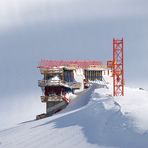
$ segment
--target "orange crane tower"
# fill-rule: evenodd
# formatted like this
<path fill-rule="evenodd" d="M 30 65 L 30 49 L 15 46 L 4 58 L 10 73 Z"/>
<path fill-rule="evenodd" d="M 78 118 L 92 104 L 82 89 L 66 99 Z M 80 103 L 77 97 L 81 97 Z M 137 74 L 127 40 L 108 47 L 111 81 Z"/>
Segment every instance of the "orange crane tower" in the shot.
<path fill-rule="evenodd" d="M 124 96 L 124 46 L 123 37 L 120 41 L 120 39 L 113 39 L 113 95 L 116 96 Z"/>

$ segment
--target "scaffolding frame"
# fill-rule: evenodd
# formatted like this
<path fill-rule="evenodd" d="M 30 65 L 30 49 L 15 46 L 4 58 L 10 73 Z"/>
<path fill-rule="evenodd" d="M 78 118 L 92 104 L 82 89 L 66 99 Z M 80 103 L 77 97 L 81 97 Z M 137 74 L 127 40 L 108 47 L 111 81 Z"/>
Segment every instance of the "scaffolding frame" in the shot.
<path fill-rule="evenodd" d="M 120 39 L 113 39 L 113 95 L 116 96 L 124 96 L 124 46 L 123 37 L 120 41 Z"/>

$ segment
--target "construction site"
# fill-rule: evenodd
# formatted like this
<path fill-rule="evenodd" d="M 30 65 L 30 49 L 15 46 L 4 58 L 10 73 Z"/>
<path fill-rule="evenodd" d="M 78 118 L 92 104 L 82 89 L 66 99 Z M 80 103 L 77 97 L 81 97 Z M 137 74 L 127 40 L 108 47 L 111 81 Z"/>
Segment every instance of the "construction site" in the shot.
<path fill-rule="evenodd" d="M 36 120 L 40 119 L 53 115 L 53 114 L 58 112 L 65 108 L 71 101 L 73 95 L 83 91 L 89 88 L 93 82 L 98 81 L 106 83 L 106 84 L 113 83 L 113 96 L 123 96 L 124 94 L 124 70 L 123 63 L 124 65 L 123 44 L 123 40 L 113 39 L 113 59 L 109 61 L 107 61 L 105 65 L 101 61 L 95 60 L 75 60 L 71 61 L 57 60 L 41 60 L 37 68 L 39 68 L 41 74 L 43 78 L 41 78 L 43 79 L 38 81 L 38 86 L 41 88 L 42 92 L 41 101 L 42 103 L 46 103 L 46 113 L 41 114 L 36 116 Z"/>

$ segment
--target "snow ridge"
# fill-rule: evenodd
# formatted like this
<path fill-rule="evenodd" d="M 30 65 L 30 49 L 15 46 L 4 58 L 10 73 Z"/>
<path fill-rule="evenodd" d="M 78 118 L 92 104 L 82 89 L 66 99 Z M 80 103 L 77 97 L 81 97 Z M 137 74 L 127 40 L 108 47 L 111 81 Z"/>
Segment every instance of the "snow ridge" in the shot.
<path fill-rule="evenodd" d="M 130 118 L 121 112 L 122 108 L 121 104 L 116 102 L 113 97 L 109 95 L 109 90 L 105 86 L 100 84 L 94 83 L 89 90 L 82 92 L 74 101 L 73 99 L 71 103 L 64 111 L 46 119 L 21 124 L 17 127 L 9 129 L 5 131 L 0 131 L 0 140 L 2 148 L 36 148 L 34 147 L 43 148 L 47 148 L 51 147 L 58 148 L 70 148 L 68 147 L 77 148 L 83 148 L 81 147 L 90 148 L 148 148 L 148 134 L 146 131 L 143 133 L 139 133 L 133 125 Z"/>

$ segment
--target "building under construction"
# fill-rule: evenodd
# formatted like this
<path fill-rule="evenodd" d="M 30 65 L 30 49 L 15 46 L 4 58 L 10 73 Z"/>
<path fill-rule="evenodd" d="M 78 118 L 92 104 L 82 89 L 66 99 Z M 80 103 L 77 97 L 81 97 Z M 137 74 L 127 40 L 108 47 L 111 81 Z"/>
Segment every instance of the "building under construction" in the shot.
<path fill-rule="evenodd" d="M 41 87 L 43 94 L 41 97 L 41 101 L 45 103 L 46 103 L 46 113 L 37 116 L 37 120 L 51 115 L 57 112 L 64 108 L 70 103 L 71 99 L 70 94 L 73 94 L 79 91 L 82 91 L 90 86 L 91 82 L 96 80 L 109 82 L 113 84 L 113 95 L 116 96 L 124 96 L 124 46 L 123 37 L 120 41 L 120 39 L 113 39 L 113 56 L 112 60 L 108 61 L 106 65 L 103 65 L 102 62 L 98 61 L 84 61 L 80 60 L 76 61 L 44 60 L 41 60 L 38 67 L 39 68 L 42 75 L 43 75 L 43 79 L 38 82 L 39 87 Z"/>
<path fill-rule="evenodd" d="M 38 67 L 40 69 L 40 73 L 43 75 L 43 79 L 38 81 L 38 86 L 42 88 L 41 89 L 43 94 L 41 97 L 41 101 L 46 104 L 46 113 L 37 116 L 37 120 L 51 115 L 61 110 L 67 106 L 70 102 L 71 98 L 70 99 L 70 94 L 73 94 L 88 88 L 90 84 L 91 81 L 95 81 L 98 80 L 102 81 L 104 79 L 103 76 L 108 75 L 112 75 L 110 70 L 99 61 L 63 61 L 45 60 L 41 60 Z"/>

